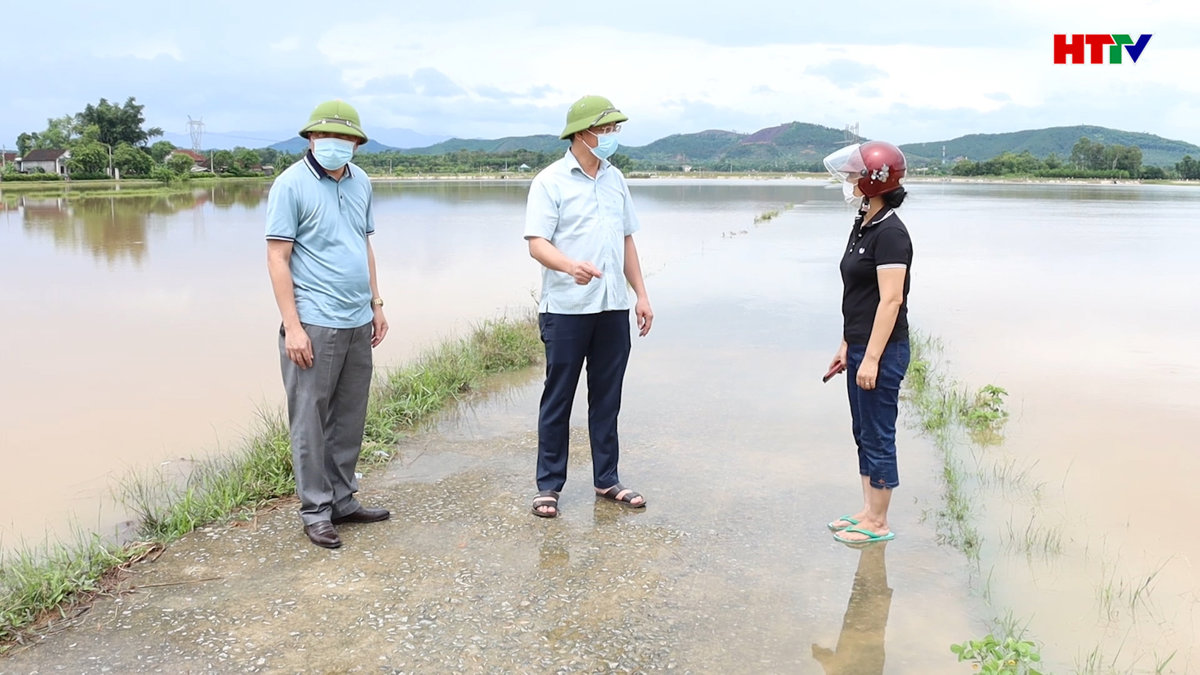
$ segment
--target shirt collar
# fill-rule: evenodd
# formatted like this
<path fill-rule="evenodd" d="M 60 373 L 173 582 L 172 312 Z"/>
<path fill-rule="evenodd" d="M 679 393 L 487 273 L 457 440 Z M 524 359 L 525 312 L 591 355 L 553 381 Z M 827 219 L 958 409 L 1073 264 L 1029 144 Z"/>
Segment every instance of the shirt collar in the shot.
<path fill-rule="evenodd" d="M 894 213 L 894 209 L 890 208 L 887 208 L 875 216 L 870 222 L 866 222 L 862 227 L 863 230 L 878 224 L 889 217 Z"/>
<path fill-rule="evenodd" d="M 306 151 L 305 160 L 306 165 L 313 174 L 318 180 L 322 178 L 329 177 L 332 181 L 332 177 L 327 170 L 318 163 L 311 150 Z M 352 176 L 349 162 L 345 167 L 345 172 L 342 178 L 347 178 Z"/>
<path fill-rule="evenodd" d="M 586 175 L 587 175 L 572 151 L 571 151 L 569 147 L 564 156 L 567 160 L 569 165 L 569 171 L 577 170 Z M 604 171 L 609 162 L 608 160 L 600 159 L 600 165 L 597 171 L 597 178 L 599 177 L 600 173 Z"/>

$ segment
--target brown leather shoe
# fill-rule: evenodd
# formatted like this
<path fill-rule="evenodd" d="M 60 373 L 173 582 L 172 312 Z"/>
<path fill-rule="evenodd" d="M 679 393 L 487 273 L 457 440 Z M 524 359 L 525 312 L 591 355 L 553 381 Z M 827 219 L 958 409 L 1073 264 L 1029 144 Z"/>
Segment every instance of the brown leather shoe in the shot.
<path fill-rule="evenodd" d="M 360 506 L 359 509 L 349 514 L 332 518 L 332 524 L 351 523 L 371 523 L 386 520 L 390 517 L 390 512 L 385 509 L 373 509 Z"/>
<path fill-rule="evenodd" d="M 336 530 L 330 521 L 320 521 L 304 527 L 304 531 L 312 543 L 318 546 L 331 549 L 340 547 L 342 542 Z"/>

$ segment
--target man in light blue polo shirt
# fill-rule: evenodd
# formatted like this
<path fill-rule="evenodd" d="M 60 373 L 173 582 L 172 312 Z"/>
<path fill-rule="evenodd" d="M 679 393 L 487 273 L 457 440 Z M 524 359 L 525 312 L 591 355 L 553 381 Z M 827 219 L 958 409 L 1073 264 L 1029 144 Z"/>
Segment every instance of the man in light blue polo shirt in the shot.
<path fill-rule="evenodd" d="M 596 495 L 633 508 L 645 507 L 643 496 L 621 485 L 618 475 L 619 448 L 617 424 L 623 380 L 630 351 L 629 284 L 637 298 L 634 308 L 640 336 L 650 332 L 653 316 L 632 234 L 640 228 L 624 175 L 608 161 L 616 148 L 620 124 L 629 118 L 602 96 L 585 96 L 571 106 L 560 138 L 572 141 L 566 154 L 534 177 L 528 196 L 524 236 L 531 256 L 543 265 L 539 322 L 546 355 L 546 379 L 539 411 L 539 435 L 536 477 L 538 492 L 531 509 L 536 516 L 550 518 L 558 516 L 558 497 L 566 481 L 570 413 L 581 370 L 587 362 L 588 422 L 593 464 L 593 482 Z"/>
<path fill-rule="evenodd" d="M 367 141 L 355 109 L 341 101 L 329 101 L 318 105 L 299 134 L 310 142 L 306 155 L 278 176 L 269 193 L 266 230 L 269 274 L 282 321 L 279 336 L 281 367 L 287 396 L 292 456 L 304 531 L 312 543 L 329 549 L 342 546 L 335 524 L 375 522 L 389 518 L 388 510 L 365 508 L 353 497 L 358 488 L 354 472 L 361 449 L 372 370 L 372 349 L 384 339 L 388 330 L 376 279 L 374 256 L 369 237 L 374 231 L 371 185 L 364 171 L 349 162 L 356 148 Z"/>

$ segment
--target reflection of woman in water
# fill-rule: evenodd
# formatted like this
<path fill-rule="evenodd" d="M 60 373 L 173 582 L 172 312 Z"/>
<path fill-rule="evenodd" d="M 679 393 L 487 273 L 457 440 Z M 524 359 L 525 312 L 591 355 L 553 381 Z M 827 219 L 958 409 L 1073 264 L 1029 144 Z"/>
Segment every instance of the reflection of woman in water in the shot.
<path fill-rule="evenodd" d="M 892 589 L 888 587 L 884 560 L 885 546 L 873 546 L 862 549 L 852 588 L 835 651 L 812 644 L 812 655 L 822 666 L 827 675 L 877 675 L 882 673 L 885 659 L 884 635 L 890 609 Z"/>
<path fill-rule="evenodd" d="M 860 209 L 839 267 L 843 281 L 843 341 L 829 368 L 830 376 L 846 369 L 848 394 L 864 499 L 863 509 L 828 523 L 837 540 L 850 544 L 883 541 L 894 538 L 887 519 L 892 490 L 899 485 L 896 458 L 895 433 L 900 385 L 909 364 L 907 305 L 913 249 L 907 229 L 896 213 L 907 193 L 901 185 L 906 169 L 905 157 L 896 146 L 878 140 L 850 146 L 825 157 L 825 166 L 842 184 L 847 200 L 860 202 Z"/>

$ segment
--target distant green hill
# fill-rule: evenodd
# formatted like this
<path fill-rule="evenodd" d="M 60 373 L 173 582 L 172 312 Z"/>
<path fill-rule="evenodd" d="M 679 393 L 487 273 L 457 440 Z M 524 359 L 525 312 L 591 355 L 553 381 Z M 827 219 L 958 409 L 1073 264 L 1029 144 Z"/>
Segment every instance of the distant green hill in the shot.
<path fill-rule="evenodd" d="M 945 141 L 907 144 L 900 146 L 908 157 L 918 163 L 932 163 L 941 161 L 944 146 L 947 163 L 962 157 L 975 161 L 987 160 L 1006 152 L 1020 153 L 1026 151 L 1042 160 L 1052 152 L 1064 159 L 1070 156 L 1073 147 L 1081 137 L 1106 145 L 1138 146 L 1143 152 L 1143 166 L 1174 166 L 1185 154 L 1200 158 L 1200 147 L 1186 142 L 1167 139 L 1152 134 L 1122 131 L 1098 126 L 1080 125 L 1067 127 L 1057 127 L 997 134 L 973 134 Z"/>
<path fill-rule="evenodd" d="M 402 149 L 401 153 L 419 155 L 438 155 L 461 151 L 494 153 L 511 152 L 517 150 L 527 150 L 533 152 L 565 152 L 568 143 L 555 136 L 543 134 L 523 137 L 508 137 L 497 139 L 465 139 L 453 138 L 431 146 L 420 148 Z"/>
<path fill-rule="evenodd" d="M 309 142 L 304 138 L 297 136 L 284 141 L 282 141 L 269 146 L 271 149 L 292 154 L 300 154 L 306 151 Z M 358 149 L 358 152 L 368 154 L 382 152 L 396 149 L 371 140 Z"/>
<path fill-rule="evenodd" d="M 808 165 L 819 162 L 822 157 L 845 144 L 844 132 L 822 126 L 793 122 L 747 134 L 718 130 L 668 136 L 644 146 L 621 146 L 617 151 L 639 161 L 669 165 L 722 166 L 730 162 L 739 167 L 757 166 L 795 169 L 798 164 Z M 566 151 L 567 143 L 551 134 L 493 139 L 452 139 L 427 147 L 400 150 L 405 154 L 438 155 L 461 151 L 499 153 L 526 150 L 534 152 L 559 153 Z"/>
<path fill-rule="evenodd" d="M 690 134 L 673 135 L 644 146 L 625 148 L 619 150 L 634 159 L 660 164 L 712 166 L 719 167 L 729 163 L 742 168 L 750 167 L 773 168 L 792 170 L 816 166 L 824 156 L 846 144 L 845 132 L 822 126 L 797 122 L 792 122 L 760 130 L 752 134 L 741 134 L 727 131 L 711 130 Z"/>
<path fill-rule="evenodd" d="M 709 130 L 696 133 L 672 135 L 655 141 L 645 146 L 621 147 L 620 152 L 634 159 L 688 162 L 710 161 L 719 157 L 725 149 L 737 143 L 744 135 L 729 131 Z"/>
<path fill-rule="evenodd" d="M 620 146 L 619 152 L 637 161 L 640 168 L 677 169 L 682 166 L 717 169 L 798 171 L 820 169 L 821 158 L 848 143 L 845 131 L 814 124 L 791 122 L 748 134 L 719 130 L 667 136 L 643 146 Z M 1200 146 L 1145 133 L 1130 132 L 1096 126 L 1079 125 L 994 134 L 974 134 L 944 141 L 907 144 L 900 146 L 914 166 L 938 164 L 944 155 L 948 163 L 964 157 L 974 161 L 988 160 L 1005 152 L 1019 153 L 1027 151 L 1041 160 L 1053 152 L 1063 159 L 1069 158 L 1073 147 L 1082 136 L 1105 145 L 1138 146 L 1143 152 L 1143 165 L 1173 167 L 1185 154 L 1200 159 Z M 399 149 L 372 141 L 358 151 L 361 155 L 389 151 L 410 155 L 439 156 L 461 151 L 502 154 L 522 150 L 560 155 L 569 144 L 549 134 L 493 139 L 451 139 L 427 147 Z M 293 153 L 303 152 L 305 140 L 295 137 L 269 147 Z"/>

